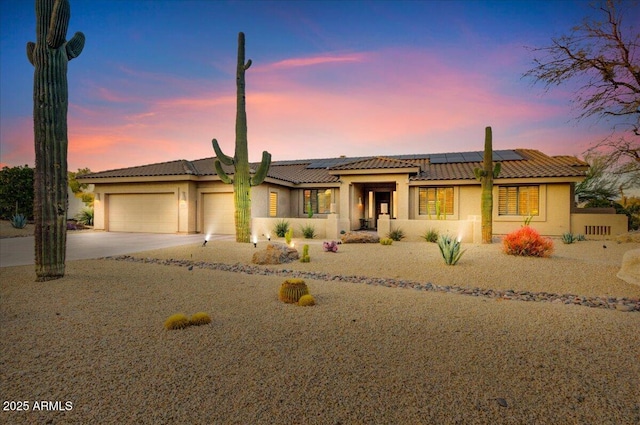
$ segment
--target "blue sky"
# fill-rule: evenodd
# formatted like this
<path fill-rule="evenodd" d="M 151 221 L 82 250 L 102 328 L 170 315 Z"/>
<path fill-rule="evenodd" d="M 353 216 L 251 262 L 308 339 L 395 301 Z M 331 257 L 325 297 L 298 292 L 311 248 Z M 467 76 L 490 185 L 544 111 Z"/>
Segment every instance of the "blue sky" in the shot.
<path fill-rule="evenodd" d="M 484 126 L 493 126 L 494 149 L 535 148 L 549 154 L 579 154 L 610 133 L 607 123 L 571 120 L 577 113 L 571 109 L 572 86 L 563 86 L 547 92 L 521 76 L 532 65 L 532 53 L 524 47 L 548 46 L 551 38 L 566 34 L 585 17 L 598 15 L 585 1 L 369 1 L 323 2 L 212 1 L 72 0 L 68 39 L 77 31 L 85 32 L 86 44 L 81 55 L 69 63 L 69 169 L 88 167 L 95 171 L 181 159 L 196 159 L 214 156 L 210 139 L 217 138 L 226 154 L 233 154 L 235 119 L 235 73 L 238 31 L 246 33 L 246 54 L 254 63 L 246 74 L 250 160 L 259 160 L 262 149 L 270 152 L 274 160 L 361 155 L 381 155 L 483 150 Z M 33 69 L 26 57 L 26 42 L 35 40 L 35 15 L 33 1 L 0 0 L 0 165 L 34 165 L 32 109 Z M 625 16 L 627 23 L 640 19 L 637 7 Z"/>

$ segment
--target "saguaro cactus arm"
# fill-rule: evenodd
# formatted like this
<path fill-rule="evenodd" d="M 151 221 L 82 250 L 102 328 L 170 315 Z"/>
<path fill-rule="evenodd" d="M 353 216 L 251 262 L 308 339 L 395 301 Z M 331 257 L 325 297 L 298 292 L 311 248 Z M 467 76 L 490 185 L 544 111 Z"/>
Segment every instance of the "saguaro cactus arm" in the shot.
<path fill-rule="evenodd" d="M 35 67 L 34 58 L 35 42 L 28 42 L 27 45 L 27 57 L 30 63 Z"/>
<path fill-rule="evenodd" d="M 233 179 L 227 175 L 225 171 L 223 170 L 221 162 L 217 159 L 214 162 L 214 166 L 217 174 L 220 178 L 222 182 L 227 184 L 231 184 L 233 183 Z"/>
<path fill-rule="evenodd" d="M 271 161 L 271 155 L 267 151 L 263 151 L 262 156 L 262 160 L 260 165 L 253 176 L 250 181 L 250 186 L 256 186 L 262 183 L 266 177 L 268 171 L 270 167 Z"/>
<path fill-rule="evenodd" d="M 213 148 L 216 155 L 216 158 L 221 162 L 226 165 L 233 165 L 234 163 L 234 158 L 228 156 L 224 154 L 219 146 L 217 139 L 213 138 L 212 141 Z"/>
<path fill-rule="evenodd" d="M 76 32 L 72 38 L 67 42 L 66 47 L 66 51 L 68 60 L 72 60 L 80 55 L 84 47 L 85 41 L 85 35 L 81 32 Z"/>

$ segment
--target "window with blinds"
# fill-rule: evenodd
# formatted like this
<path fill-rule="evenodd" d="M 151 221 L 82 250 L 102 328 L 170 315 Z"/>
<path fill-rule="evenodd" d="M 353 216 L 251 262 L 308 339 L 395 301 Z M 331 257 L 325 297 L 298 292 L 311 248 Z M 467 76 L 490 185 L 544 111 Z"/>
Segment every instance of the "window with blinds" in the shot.
<path fill-rule="evenodd" d="M 303 210 L 305 214 L 308 214 L 310 205 L 312 213 L 325 214 L 330 214 L 331 199 L 332 189 L 308 189 L 304 191 L 304 206 Z"/>
<path fill-rule="evenodd" d="M 498 209 L 499 215 L 539 216 L 539 186 L 500 186 L 498 190 Z"/>
<path fill-rule="evenodd" d="M 422 215 L 434 216 L 443 215 L 449 215 L 453 214 L 454 206 L 454 202 L 453 187 L 419 187 L 419 214 Z"/>
<path fill-rule="evenodd" d="M 270 192 L 269 195 L 269 216 L 272 217 L 277 217 L 278 192 Z"/>

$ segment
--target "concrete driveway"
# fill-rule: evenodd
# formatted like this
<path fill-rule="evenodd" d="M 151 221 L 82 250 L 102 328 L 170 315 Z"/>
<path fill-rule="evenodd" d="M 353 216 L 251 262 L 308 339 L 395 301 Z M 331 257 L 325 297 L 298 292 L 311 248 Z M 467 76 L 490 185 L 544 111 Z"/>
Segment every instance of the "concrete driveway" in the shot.
<path fill-rule="evenodd" d="M 162 248 L 199 243 L 203 243 L 205 235 L 201 234 L 191 234 L 187 235 L 173 234 L 125 233 L 100 232 L 89 231 L 76 233 L 68 232 L 67 237 L 67 245 L 66 260 L 92 259 L 108 256 L 127 254 Z M 0 239 L 0 267 L 4 267 L 34 264 L 34 236 L 24 237 L 6 238 Z M 231 235 L 209 236 L 209 240 L 220 239 L 234 239 Z"/>

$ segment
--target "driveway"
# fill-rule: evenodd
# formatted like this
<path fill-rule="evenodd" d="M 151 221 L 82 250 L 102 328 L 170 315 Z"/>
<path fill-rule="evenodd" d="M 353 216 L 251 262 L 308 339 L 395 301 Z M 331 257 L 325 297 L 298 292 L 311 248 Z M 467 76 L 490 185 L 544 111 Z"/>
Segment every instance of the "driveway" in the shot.
<path fill-rule="evenodd" d="M 204 234 L 191 234 L 187 235 L 173 234 L 123 233 L 101 232 L 87 231 L 67 234 L 67 243 L 66 260 L 92 259 L 108 256 L 127 254 L 156 249 L 199 243 L 204 241 Z M 0 267 L 27 265 L 34 264 L 34 236 L 7 238 L 0 239 Z M 234 239 L 231 235 L 209 236 L 209 239 Z"/>

